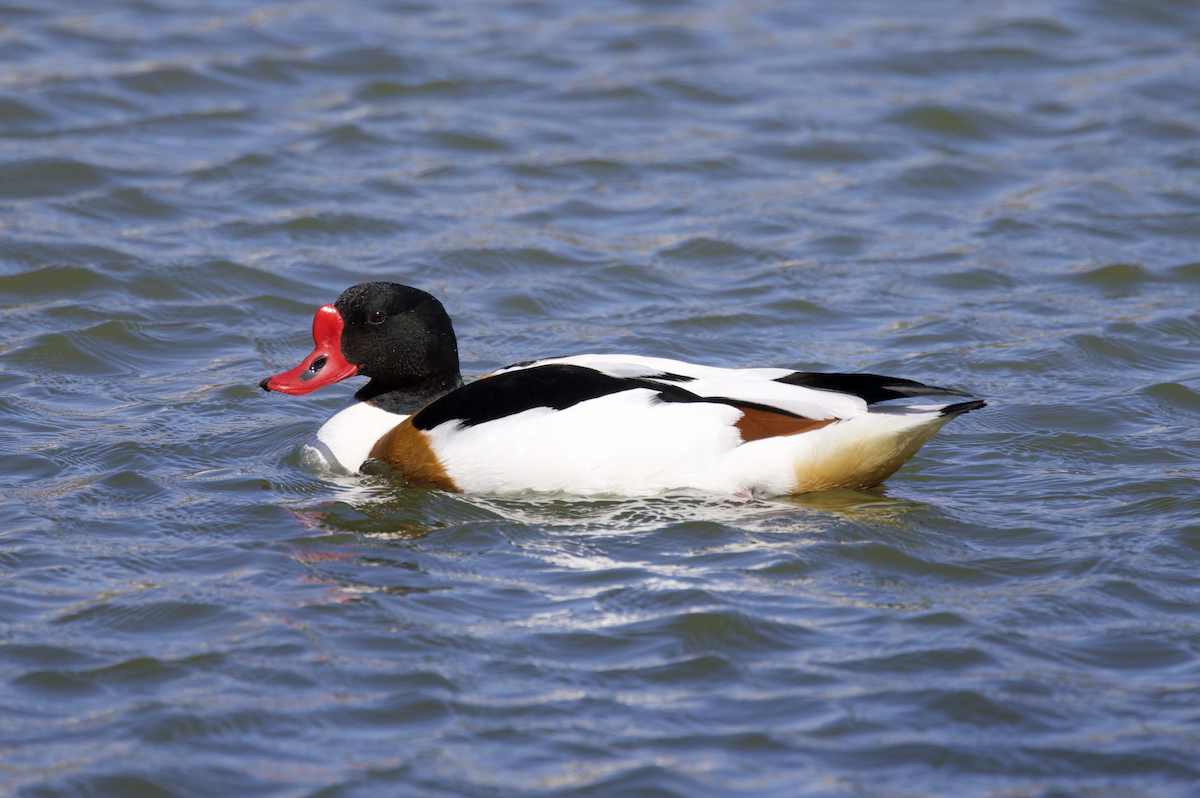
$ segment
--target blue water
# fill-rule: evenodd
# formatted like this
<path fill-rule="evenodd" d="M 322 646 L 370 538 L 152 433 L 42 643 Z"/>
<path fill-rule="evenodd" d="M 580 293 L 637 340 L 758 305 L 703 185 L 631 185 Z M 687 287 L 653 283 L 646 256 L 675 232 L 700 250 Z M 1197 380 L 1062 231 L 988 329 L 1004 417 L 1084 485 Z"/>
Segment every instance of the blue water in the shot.
<path fill-rule="evenodd" d="M 1181 798 L 1200 797 L 1200 2 L 1195 0 L 1004 2 L 462 2 L 45 2 L 0 5 L 0 795 L 34 798 L 467 796 Z M 408 282 L 440 296 L 454 319 L 467 378 L 528 358 L 594 351 L 673 357 L 711 365 L 871 371 L 973 391 L 990 405 L 955 421 L 882 487 L 754 502 L 683 492 L 642 500 L 465 496 L 413 489 L 381 476 L 339 477 L 305 468 L 298 446 L 359 387 L 352 381 L 303 398 L 262 393 L 256 383 L 306 355 L 313 311 L 356 281 Z"/>

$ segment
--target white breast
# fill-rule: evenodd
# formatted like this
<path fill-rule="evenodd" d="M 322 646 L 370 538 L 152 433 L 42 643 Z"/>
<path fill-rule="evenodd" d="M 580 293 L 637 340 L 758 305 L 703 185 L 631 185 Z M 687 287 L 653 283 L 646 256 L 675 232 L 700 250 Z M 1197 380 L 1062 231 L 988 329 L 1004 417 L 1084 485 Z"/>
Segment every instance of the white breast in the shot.
<path fill-rule="evenodd" d="M 375 443 L 384 435 L 407 417 L 386 411 L 364 402 L 354 401 L 329 419 L 304 447 L 303 456 L 307 462 L 328 468 L 356 472 L 368 457 Z"/>

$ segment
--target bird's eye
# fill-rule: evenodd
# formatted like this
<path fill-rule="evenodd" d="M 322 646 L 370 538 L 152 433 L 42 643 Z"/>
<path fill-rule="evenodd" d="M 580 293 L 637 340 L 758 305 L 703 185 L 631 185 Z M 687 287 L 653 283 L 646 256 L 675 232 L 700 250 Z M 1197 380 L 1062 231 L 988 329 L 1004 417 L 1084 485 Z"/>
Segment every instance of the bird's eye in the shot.
<path fill-rule="evenodd" d="M 371 313 L 368 319 L 368 323 L 376 325 L 384 323 L 388 316 L 382 311 L 377 310 Z"/>

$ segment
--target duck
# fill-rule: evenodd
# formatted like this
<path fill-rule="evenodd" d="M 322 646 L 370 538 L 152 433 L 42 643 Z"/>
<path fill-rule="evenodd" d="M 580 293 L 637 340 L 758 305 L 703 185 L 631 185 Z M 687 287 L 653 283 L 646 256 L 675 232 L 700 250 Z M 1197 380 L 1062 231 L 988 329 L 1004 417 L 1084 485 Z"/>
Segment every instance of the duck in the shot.
<path fill-rule="evenodd" d="M 381 460 L 410 485 L 460 493 L 505 494 L 533 492 L 635 497 L 689 489 L 735 497 L 764 498 L 834 489 L 863 489 L 878 486 L 906 462 L 948 422 L 987 403 L 961 391 L 875 374 L 807 372 L 775 367 L 721 368 L 656 357 L 620 354 L 584 354 L 519 362 L 464 384 L 452 321 L 440 301 L 421 289 L 391 282 L 366 282 L 351 287 L 315 313 L 312 328 L 315 349 L 294 368 L 261 380 L 262 390 L 300 396 L 359 375 L 370 381 L 303 446 L 311 461 L 335 471 L 358 472 Z M 939 404 L 881 404 L 915 397 L 949 400 Z"/>

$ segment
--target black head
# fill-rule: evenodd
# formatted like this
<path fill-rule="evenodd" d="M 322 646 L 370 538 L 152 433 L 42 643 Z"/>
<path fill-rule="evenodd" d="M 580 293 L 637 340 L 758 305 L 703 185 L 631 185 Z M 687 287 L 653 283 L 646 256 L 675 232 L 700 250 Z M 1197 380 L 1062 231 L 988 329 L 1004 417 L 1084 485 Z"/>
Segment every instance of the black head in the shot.
<path fill-rule="evenodd" d="M 427 292 L 391 282 L 362 283 L 346 290 L 334 304 L 319 308 L 313 322 L 314 350 L 301 364 L 290 371 L 265 379 L 259 384 L 266 390 L 302 395 L 355 375 L 370 376 L 371 382 L 357 394 L 358 398 L 400 412 L 409 412 L 461 385 L 456 341 L 451 322 L 441 303 Z"/>
<path fill-rule="evenodd" d="M 359 366 L 358 373 L 367 376 L 387 388 L 402 388 L 445 381 L 448 391 L 459 378 L 459 363 L 456 339 L 450 319 L 440 302 L 430 294 L 415 288 L 391 282 L 370 282 L 356 285 L 344 291 L 334 304 L 344 323 L 341 339 L 341 351 L 346 360 Z"/>

